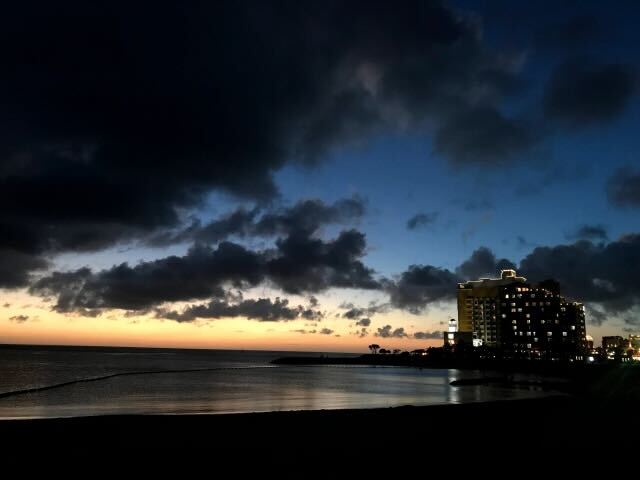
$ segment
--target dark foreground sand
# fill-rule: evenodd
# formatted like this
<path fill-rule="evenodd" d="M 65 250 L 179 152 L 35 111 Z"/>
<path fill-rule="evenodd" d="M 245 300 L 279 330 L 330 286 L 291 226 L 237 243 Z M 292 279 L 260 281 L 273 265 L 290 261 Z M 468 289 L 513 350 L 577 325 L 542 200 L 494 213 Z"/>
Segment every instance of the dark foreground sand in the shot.
<path fill-rule="evenodd" d="M 462 450 L 477 451 L 513 451 L 522 454 L 552 450 L 565 451 L 570 450 L 637 449 L 640 429 L 640 410 L 636 403 L 586 400 L 567 397 L 471 404 L 360 410 L 308 411 L 223 415 L 107 416 L 63 419 L 0 421 L 0 444 L 5 454 L 12 449 L 62 449 L 69 451 L 122 448 L 185 449 L 207 449 L 219 458 L 250 451 L 270 460 L 285 459 L 290 464 L 305 462 L 311 457 L 323 453 L 339 459 L 354 459 L 360 452 L 392 458 L 399 455 L 405 458 L 416 453 L 440 454 L 457 456 Z"/>

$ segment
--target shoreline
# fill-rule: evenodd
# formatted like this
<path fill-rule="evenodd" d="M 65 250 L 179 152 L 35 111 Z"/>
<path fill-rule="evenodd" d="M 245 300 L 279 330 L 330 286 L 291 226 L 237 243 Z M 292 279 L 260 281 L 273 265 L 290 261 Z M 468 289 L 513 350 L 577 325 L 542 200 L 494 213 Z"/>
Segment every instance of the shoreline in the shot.
<path fill-rule="evenodd" d="M 422 406 L 405 406 L 365 409 L 280 411 L 261 413 L 212 414 L 114 415 L 45 419 L 0 420 L 0 445 L 6 443 L 5 448 L 19 448 L 27 444 L 32 448 L 72 448 L 80 449 L 100 447 L 119 448 L 190 449 L 211 448 L 232 453 L 238 448 L 274 453 L 286 448 L 288 454 L 303 454 L 311 449 L 351 452 L 381 448 L 389 452 L 403 452 L 427 445 L 444 447 L 465 437 L 465 442 L 481 442 L 487 435 L 504 434 L 497 443 L 505 448 L 516 447 L 511 442 L 514 427 L 527 431 L 519 440 L 518 448 L 530 447 L 563 448 L 583 447 L 587 440 L 605 432 L 609 413 L 601 402 L 569 396 L 548 396 L 539 398 Z M 632 415 L 634 402 L 615 402 L 615 416 L 626 415 L 628 428 L 640 428 L 640 417 Z M 556 431 L 561 425 L 565 434 L 549 436 L 548 432 Z"/>
<path fill-rule="evenodd" d="M 376 407 L 340 408 L 298 409 L 284 410 L 242 411 L 211 411 L 132 413 L 106 413 L 60 416 L 6 417 L 0 417 L 0 428 L 3 423 L 18 422 L 63 421 L 64 420 L 110 418 L 123 419 L 137 417 L 199 417 L 246 416 L 280 414 L 313 414 L 330 414 L 338 412 L 369 412 L 373 413 L 384 412 L 394 409 L 419 409 L 435 407 L 462 407 L 468 405 L 544 400 L 554 398 L 566 398 L 571 394 L 556 390 L 539 388 L 540 395 L 528 397 L 504 398 L 493 400 L 474 400 L 458 402 L 447 402 L 424 404 L 401 404 L 393 406 Z M 484 383 L 480 382 L 455 384 L 451 382 L 453 386 L 465 387 L 470 386 L 486 386 L 493 382 Z M 519 387 L 516 383 L 515 388 Z"/>

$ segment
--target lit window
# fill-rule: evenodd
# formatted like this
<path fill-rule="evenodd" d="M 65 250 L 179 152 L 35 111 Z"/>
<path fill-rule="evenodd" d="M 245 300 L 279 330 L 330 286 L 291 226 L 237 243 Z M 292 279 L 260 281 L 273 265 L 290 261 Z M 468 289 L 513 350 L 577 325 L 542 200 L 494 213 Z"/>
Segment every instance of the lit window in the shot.
<path fill-rule="evenodd" d="M 550 338 L 553 334 L 553 332 L 549 331 L 547 333 L 548 338 L 549 336 Z"/>
<path fill-rule="evenodd" d="M 565 331 L 563 331 L 563 337 L 567 337 L 567 332 Z"/>
<path fill-rule="evenodd" d="M 522 312 L 522 308 L 520 306 L 517 310 L 518 312 Z"/>
<path fill-rule="evenodd" d="M 530 314 L 528 312 L 526 315 L 526 318 L 530 318 Z"/>
<path fill-rule="evenodd" d="M 530 344 L 527 344 L 527 348 L 530 348 L 528 349 L 532 348 L 532 344 L 528 343 Z"/>
<path fill-rule="evenodd" d="M 571 330 L 575 330 L 576 329 L 575 325 L 571 325 L 571 328 L 570 326 Z"/>
<path fill-rule="evenodd" d="M 509 298 L 509 294 L 505 294 L 505 297 L 503 298 L 508 299 Z"/>
<path fill-rule="evenodd" d="M 526 323 L 529 324 L 531 323 L 531 320 L 529 319 L 527 319 Z"/>
<path fill-rule="evenodd" d="M 506 314 L 502 313 L 504 314 L 501 314 L 502 319 L 503 318 L 506 318 Z"/>

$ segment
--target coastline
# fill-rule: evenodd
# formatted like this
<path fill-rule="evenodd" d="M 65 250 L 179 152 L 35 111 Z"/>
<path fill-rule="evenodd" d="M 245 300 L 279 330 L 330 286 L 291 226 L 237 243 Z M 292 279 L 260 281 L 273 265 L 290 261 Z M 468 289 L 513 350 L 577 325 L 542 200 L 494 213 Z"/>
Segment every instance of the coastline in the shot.
<path fill-rule="evenodd" d="M 313 449 L 349 452 L 381 448 L 390 453 L 405 451 L 428 444 L 444 446 L 465 437 L 465 442 L 482 442 L 488 435 L 499 439 L 497 446 L 508 448 L 515 429 L 520 430 L 518 448 L 539 448 L 541 444 L 550 449 L 583 448 L 590 440 L 604 434 L 610 412 L 607 406 L 615 407 L 616 416 L 625 415 L 626 427 L 632 430 L 640 428 L 640 417 L 632 415 L 632 402 L 605 404 L 588 399 L 565 396 L 550 396 L 542 398 L 445 405 L 415 406 L 346 410 L 323 410 L 207 415 L 127 415 L 0 421 L 0 443 L 6 449 L 19 448 L 27 444 L 32 448 L 74 448 L 80 450 L 99 447 L 134 449 L 186 449 L 215 448 L 219 451 L 234 451 L 238 448 L 266 452 L 277 452 L 286 447 L 288 454 L 303 454 Z M 548 435 L 563 430 L 563 435 Z"/>

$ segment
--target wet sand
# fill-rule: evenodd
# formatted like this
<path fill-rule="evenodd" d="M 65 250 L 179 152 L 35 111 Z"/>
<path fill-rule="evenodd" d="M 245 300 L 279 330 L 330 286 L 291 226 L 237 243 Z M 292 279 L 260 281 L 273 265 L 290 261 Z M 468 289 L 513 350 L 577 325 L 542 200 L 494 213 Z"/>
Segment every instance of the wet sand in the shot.
<path fill-rule="evenodd" d="M 529 400 L 520 400 L 458 405 L 351 410 L 279 412 L 224 415 L 143 415 L 0 421 L 0 444 L 5 452 L 14 448 L 74 450 L 94 449 L 206 449 L 221 457 L 249 451 L 276 462 L 285 453 L 288 462 L 302 462 L 321 451 L 336 458 L 349 459 L 360 452 L 380 452 L 387 456 L 412 454 L 426 451 L 457 455 L 464 444 L 472 450 L 549 451 L 584 450 L 610 448 L 621 441 L 620 448 L 625 449 L 624 432 L 640 432 L 640 417 L 637 413 L 637 403 L 595 401 L 566 396 Z M 611 435 L 611 427 L 620 434 Z M 626 445 L 635 448 L 635 441 Z"/>

